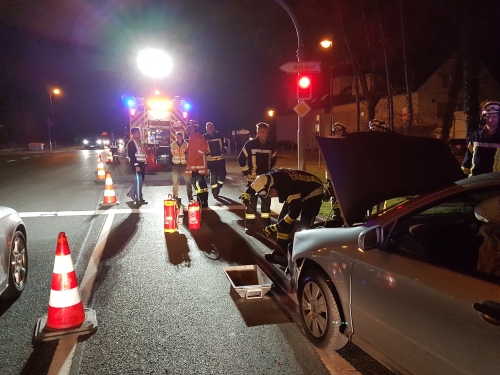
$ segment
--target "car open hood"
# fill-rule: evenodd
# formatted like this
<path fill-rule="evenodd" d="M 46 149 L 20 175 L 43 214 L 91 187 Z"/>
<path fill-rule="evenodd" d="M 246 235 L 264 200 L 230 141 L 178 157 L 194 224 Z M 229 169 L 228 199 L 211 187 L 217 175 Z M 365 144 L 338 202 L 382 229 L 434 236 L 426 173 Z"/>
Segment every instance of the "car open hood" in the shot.
<path fill-rule="evenodd" d="M 358 132 L 339 137 L 317 137 L 320 148 L 323 154 L 346 225 L 351 226 L 355 223 L 360 222 L 368 209 L 379 203 L 392 198 L 421 194 L 450 184 L 465 177 L 459 164 L 444 141 L 438 139 L 419 137 L 412 137 L 390 132 Z"/>

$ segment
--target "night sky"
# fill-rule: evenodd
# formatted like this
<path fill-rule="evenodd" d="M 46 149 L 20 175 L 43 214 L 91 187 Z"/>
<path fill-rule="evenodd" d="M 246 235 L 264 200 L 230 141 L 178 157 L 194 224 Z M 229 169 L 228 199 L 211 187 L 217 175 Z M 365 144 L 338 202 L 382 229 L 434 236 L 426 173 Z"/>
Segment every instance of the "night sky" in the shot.
<path fill-rule="evenodd" d="M 75 137 L 97 134 L 103 131 L 119 133 L 128 125 L 128 113 L 121 100 L 122 95 L 145 96 L 156 88 L 170 96 L 178 95 L 192 103 L 201 124 L 211 121 L 226 134 L 232 129 L 252 128 L 255 123 L 268 120 L 266 112 L 271 108 L 284 112 L 287 96 L 293 95 L 294 78 L 279 70 L 279 65 L 296 60 L 297 38 L 293 24 L 285 10 L 274 0 L 142 0 L 22 0 L 0 2 L 0 115 L 0 127 L 10 121 L 12 112 L 22 112 L 36 127 L 45 129 L 50 110 L 47 86 L 54 85 L 62 88 L 64 95 L 54 99 L 55 126 L 58 140 L 71 143 Z M 403 0 L 408 14 L 413 14 L 408 23 L 409 43 L 413 43 L 410 54 L 446 55 L 450 46 L 457 45 L 456 40 L 441 48 L 442 38 L 454 39 L 459 30 L 454 28 L 457 21 L 443 8 L 455 6 L 459 1 L 439 0 Z M 322 96 L 329 79 L 329 55 L 319 49 L 318 41 L 327 28 L 339 27 L 335 14 L 342 11 L 342 4 L 355 2 L 316 0 L 287 0 L 298 19 L 304 36 L 307 60 L 322 60 L 325 72 L 318 76 L 315 88 L 318 97 Z M 137 52 L 146 47 L 161 48 L 173 58 L 174 66 L 171 75 L 156 81 L 142 75 L 136 64 Z M 382 1 L 382 16 L 389 35 L 399 35 L 397 19 L 390 19 L 399 13 L 398 0 Z M 484 36 L 481 43 L 496 47 L 485 53 L 485 59 L 495 66 L 499 42 L 497 34 Z M 492 6 L 485 22 L 498 26 L 500 19 L 498 1 L 487 1 Z M 345 67 L 345 48 L 336 46 L 334 63 L 339 75 Z M 360 19 L 359 9 L 351 6 L 350 13 L 345 11 L 345 20 Z M 419 13 L 429 24 L 423 25 Z M 394 44 L 393 56 L 399 56 Z M 439 3 L 441 7 L 434 10 L 434 3 Z M 39 131 L 43 139 L 46 133 Z"/>

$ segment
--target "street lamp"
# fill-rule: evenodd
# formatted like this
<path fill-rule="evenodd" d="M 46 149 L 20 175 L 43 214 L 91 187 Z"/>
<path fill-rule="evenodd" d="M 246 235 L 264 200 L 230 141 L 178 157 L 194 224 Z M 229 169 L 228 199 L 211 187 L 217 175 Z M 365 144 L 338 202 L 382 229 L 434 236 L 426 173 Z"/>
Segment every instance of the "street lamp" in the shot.
<path fill-rule="evenodd" d="M 173 65 L 172 60 L 165 52 L 158 49 L 153 49 L 151 48 L 140 51 L 137 58 L 137 61 L 139 68 L 144 75 L 149 76 L 155 79 L 164 77 L 170 73 Z"/>
<path fill-rule="evenodd" d="M 330 125 L 330 129 L 334 128 L 333 127 L 333 38 L 326 38 L 320 42 L 321 46 L 326 49 L 329 48 L 331 49 L 330 60 L 330 83 L 329 87 L 330 107 L 330 118 L 331 122 Z"/>
<path fill-rule="evenodd" d="M 54 131 L 53 126 L 54 128 L 54 117 L 53 112 L 52 95 L 60 95 L 62 91 L 58 88 L 49 88 L 50 113 L 50 120 L 48 125 L 49 145 L 51 153 L 53 151 L 52 138 L 52 134 Z M 54 151 L 56 147 L 55 137 L 55 134 L 53 134 L 54 142 Z"/>

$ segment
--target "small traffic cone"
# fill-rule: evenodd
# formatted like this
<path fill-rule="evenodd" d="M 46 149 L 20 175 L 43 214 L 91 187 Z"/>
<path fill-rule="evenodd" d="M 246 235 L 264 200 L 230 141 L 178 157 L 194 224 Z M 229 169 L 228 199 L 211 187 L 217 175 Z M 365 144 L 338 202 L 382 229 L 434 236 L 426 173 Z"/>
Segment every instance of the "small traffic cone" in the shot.
<path fill-rule="evenodd" d="M 99 161 L 97 167 L 97 176 L 96 181 L 99 182 L 104 182 L 105 180 L 105 173 L 101 155 L 99 155 Z"/>
<path fill-rule="evenodd" d="M 100 203 L 100 206 L 107 205 L 116 205 L 120 203 L 121 202 L 117 201 L 116 197 L 112 180 L 110 171 L 106 172 L 106 177 L 104 193 L 103 202 Z"/>
<path fill-rule="evenodd" d="M 110 164 L 108 163 L 113 163 L 114 161 L 113 156 L 111 151 L 109 151 L 108 154 L 107 163 Z"/>
<path fill-rule="evenodd" d="M 48 313 L 38 320 L 35 332 L 35 339 L 43 341 L 58 339 L 65 335 L 72 334 L 76 334 L 81 335 L 93 332 L 97 327 L 97 322 L 94 309 L 84 309 L 80 294 L 68 243 L 66 236 L 64 232 L 60 232 L 58 236 L 49 302 Z"/>

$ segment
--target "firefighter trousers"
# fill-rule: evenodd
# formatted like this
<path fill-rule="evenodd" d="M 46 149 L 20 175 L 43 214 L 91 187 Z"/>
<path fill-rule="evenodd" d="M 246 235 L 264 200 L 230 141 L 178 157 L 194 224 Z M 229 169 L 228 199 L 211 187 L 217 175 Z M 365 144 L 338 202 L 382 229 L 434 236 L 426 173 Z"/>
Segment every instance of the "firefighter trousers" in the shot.
<path fill-rule="evenodd" d="M 194 186 L 198 201 L 200 202 L 200 206 L 203 208 L 208 206 L 208 189 L 205 177 L 205 175 L 202 175 L 197 172 L 192 172 L 192 182 Z"/>
<path fill-rule="evenodd" d="M 249 208 L 247 206 L 245 213 L 245 229 L 250 231 L 254 230 L 257 212 L 257 208 L 258 198 L 262 199 L 261 200 L 261 207 L 260 220 L 264 227 L 270 225 L 270 214 L 271 198 L 267 197 L 267 198 L 258 197 L 260 196 L 253 194 L 250 199 Z M 251 185 L 251 181 L 247 184 L 247 188 Z"/>
<path fill-rule="evenodd" d="M 208 168 L 210 172 L 208 179 L 212 192 L 215 198 L 217 198 L 220 191 L 224 183 L 226 176 L 226 170 L 225 159 L 220 159 L 222 160 L 208 161 Z"/>
<path fill-rule="evenodd" d="M 319 212 L 322 204 L 323 195 L 318 195 L 301 202 L 301 209 L 299 222 L 296 229 L 308 229 L 312 227 L 315 219 Z M 283 220 L 289 213 L 289 204 L 285 202 L 279 215 L 278 220 L 277 243 L 285 253 L 285 255 L 292 237 L 292 233 L 296 223 L 287 223 L 287 221 Z"/>

